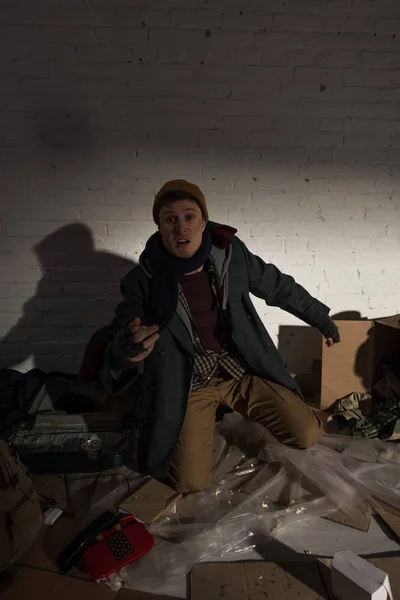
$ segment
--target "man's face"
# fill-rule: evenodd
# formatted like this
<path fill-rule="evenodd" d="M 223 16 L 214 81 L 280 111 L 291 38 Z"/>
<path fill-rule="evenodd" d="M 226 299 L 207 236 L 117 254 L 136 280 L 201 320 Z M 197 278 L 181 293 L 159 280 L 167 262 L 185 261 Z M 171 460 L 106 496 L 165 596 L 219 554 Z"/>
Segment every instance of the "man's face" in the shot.
<path fill-rule="evenodd" d="M 202 242 L 202 235 L 206 225 L 200 208 L 196 202 L 188 199 L 184 200 L 174 201 L 166 205 L 161 209 L 159 217 L 159 230 L 161 234 L 164 245 L 169 252 L 175 256 L 181 258 L 190 258 L 196 253 Z"/>

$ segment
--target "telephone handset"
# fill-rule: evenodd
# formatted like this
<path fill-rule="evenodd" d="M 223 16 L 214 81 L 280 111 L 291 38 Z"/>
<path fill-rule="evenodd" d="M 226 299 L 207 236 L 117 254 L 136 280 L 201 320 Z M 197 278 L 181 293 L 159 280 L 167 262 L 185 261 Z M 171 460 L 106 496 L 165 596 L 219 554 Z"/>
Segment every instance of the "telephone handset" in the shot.
<path fill-rule="evenodd" d="M 98 580 L 110 575 L 131 562 L 138 559 L 152 549 L 154 545 L 154 539 L 144 526 L 131 515 L 121 516 L 110 511 L 106 511 L 93 521 L 69 543 L 59 555 L 57 561 L 61 571 L 66 572 L 78 563 L 82 561 L 93 579 Z"/>

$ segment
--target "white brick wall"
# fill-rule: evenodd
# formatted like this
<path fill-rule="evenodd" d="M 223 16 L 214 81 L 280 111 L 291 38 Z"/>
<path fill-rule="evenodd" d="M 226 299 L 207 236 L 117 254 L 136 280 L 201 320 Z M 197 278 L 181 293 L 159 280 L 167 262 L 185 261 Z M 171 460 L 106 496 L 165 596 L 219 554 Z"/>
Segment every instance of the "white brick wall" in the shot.
<path fill-rule="evenodd" d="M 199 183 L 207 195 L 211 218 L 233 224 L 251 249 L 289 273 L 335 311 L 359 311 L 364 318 L 400 312 L 400 54 L 399 3 L 394 0 L 267 0 L 222 0 L 210 9 L 206 0 L 156 0 L 152 3 L 96 0 L 86 3 L 70 0 L 33 2 L 3 0 L 0 64 L 0 337 L 0 365 L 76 371 L 89 335 L 110 319 L 119 296 L 118 281 L 137 259 L 153 229 L 151 212 L 152 196 L 167 178 L 184 177 Z M 276 339 L 280 324 L 300 324 L 296 319 L 256 300 L 258 310 Z"/>

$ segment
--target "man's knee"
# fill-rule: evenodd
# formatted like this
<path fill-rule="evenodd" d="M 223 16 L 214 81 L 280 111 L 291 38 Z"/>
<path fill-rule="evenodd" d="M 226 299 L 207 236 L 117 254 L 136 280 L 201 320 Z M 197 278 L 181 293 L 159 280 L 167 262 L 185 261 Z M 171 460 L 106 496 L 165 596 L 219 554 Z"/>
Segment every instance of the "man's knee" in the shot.
<path fill-rule="evenodd" d="M 309 424 L 302 429 L 293 433 L 293 435 L 288 438 L 280 440 L 282 443 L 290 447 L 303 450 L 310 448 L 316 444 L 320 439 L 324 433 L 322 428 L 318 425 Z"/>

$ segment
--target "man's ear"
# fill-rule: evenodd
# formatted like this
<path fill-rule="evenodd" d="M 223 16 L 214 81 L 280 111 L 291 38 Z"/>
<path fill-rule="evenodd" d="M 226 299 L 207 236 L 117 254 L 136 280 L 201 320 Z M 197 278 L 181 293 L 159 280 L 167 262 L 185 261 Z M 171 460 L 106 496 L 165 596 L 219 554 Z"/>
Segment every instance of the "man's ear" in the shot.
<path fill-rule="evenodd" d="M 203 233 L 206 227 L 206 223 L 207 224 L 205 220 L 204 219 L 203 217 L 202 224 L 202 231 Z"/>

